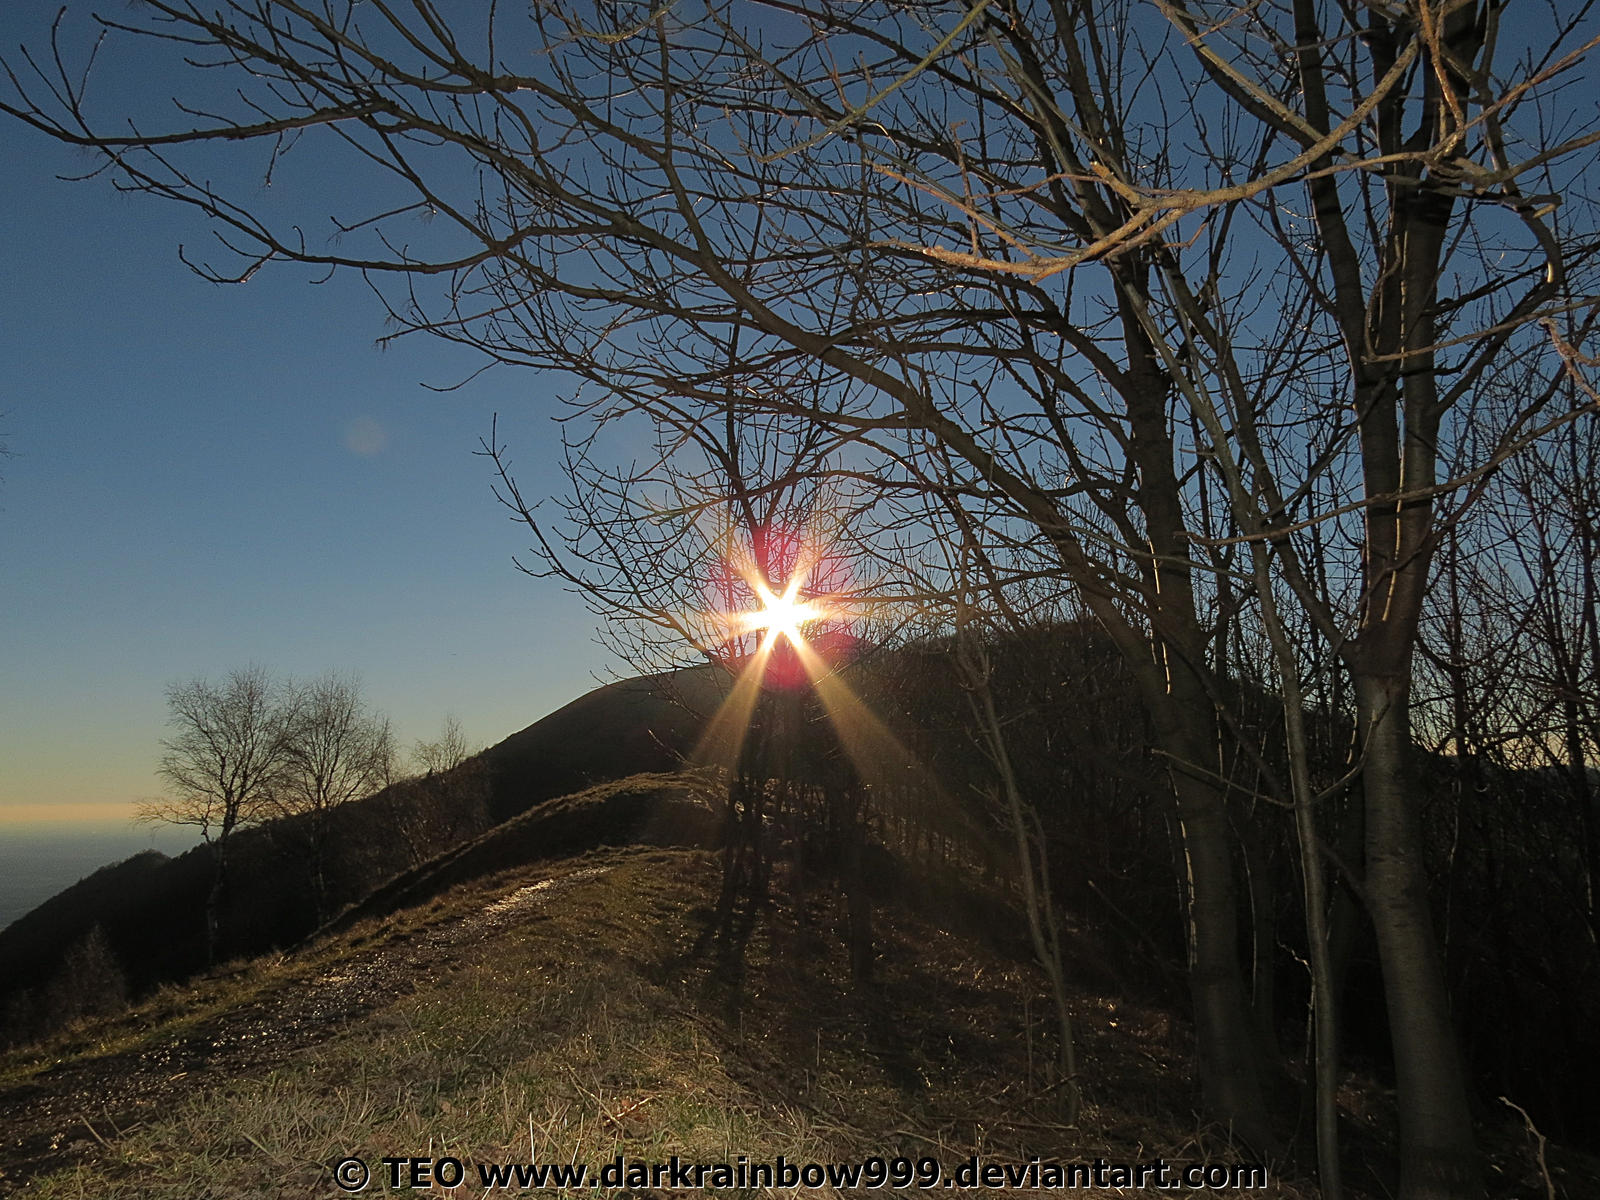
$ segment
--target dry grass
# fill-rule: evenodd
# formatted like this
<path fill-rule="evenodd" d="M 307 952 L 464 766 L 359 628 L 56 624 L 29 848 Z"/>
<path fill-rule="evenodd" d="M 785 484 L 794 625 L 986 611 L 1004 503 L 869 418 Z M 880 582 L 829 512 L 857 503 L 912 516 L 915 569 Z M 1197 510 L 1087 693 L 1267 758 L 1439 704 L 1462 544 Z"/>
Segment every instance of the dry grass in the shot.
<path fill-rule="evenodd" d="M 302 956 L 211 979 L 152 1001 L 127 1026 L 92 1036 L 157 1041 L 188 1021 L 211 1020 L 271 989 L 303 987 L 374 948 L 414 945 L 418 929 L 475 914 L 487 924 L 473 954 L 440 970 L 422 958 L 412 962 L 414 991 L 349 1024 L 336 1036 L 249 1077 L 203 1081 L 180 1102 L 122 1131 L 97 1129 L 106 1144 L 90 1160 L 32 1181 L 25 1194 L 42 1197 L 248 1198 L 338 1195 L 329 1167 L 342 1157 L 451 1156 L 469 1163 L 469 1183 L 456 1190 L 424 1187 L 422 1194 L 481 1195 L 472 1162 L 586 1162 L 593 1168 L 621 1152 L 634 1159 L 847 1161 L 871 1154 L 937 1158 L 950 1169 L 974 1152 L 998 1159 L 1235 1160 L 1226 1143 L 1194 1132 L 1176 1035 L 1163 1015 L 1126 1006 L 1116 1012 L 1137 1034 L 1087 1046 L 1089 1066 L 1143 1074 L 1150 1088 L 1092 1101 L 1075 1129 L 1056 1123 L 1043 1073 L 1044 1023 L 1035 1029 L 1032 1087 L 1023 1015 L 1044 1012 L 1034 972 L 949 931 L 903 917 L 883 921 L 879 981 L 869 990 L 850 986 L 832 900 L 780 905 L 759 924 L 743 955 L 742 976 L 697 946 L 717 876 L 709 855 L 680 851 L 612 851 L 573 861 L 542 891 L 528 874 L 501 879 L 491 888 L 458 891 L 403 920 L 354 930 Z M 1263 1194 L 1290 1198 L 1310 1194 L 1278 1182 Z M 366 1194 L 386 1192 L 380 1171 Z"/>
<path fill-rule="evenodd" d="M 462 894 L 379 921 L 371 921 L 291 955 L 279 955 L 227 962 L 180 984 L 164 984 L 139 1003 L 113 1016 L 90 1018 L 62 1028 L 38 1042 L 0 1051 L 0 1088 L 17 1085 L 66 1061 L 128 1052 L 168 1042 L 190 1030 L 284 991 L 300 988 L 360 950 L 401 938 L 456 915 L 459 906 L 477 904 L 477 889 L 464 889 Z"/>

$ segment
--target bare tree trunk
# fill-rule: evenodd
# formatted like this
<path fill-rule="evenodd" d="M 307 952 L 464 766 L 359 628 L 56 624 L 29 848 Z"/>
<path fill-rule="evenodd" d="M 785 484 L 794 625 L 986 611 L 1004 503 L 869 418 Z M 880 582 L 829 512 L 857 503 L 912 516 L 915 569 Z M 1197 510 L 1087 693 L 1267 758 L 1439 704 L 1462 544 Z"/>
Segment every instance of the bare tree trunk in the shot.
<path fill-rule="evenodd" d="M 1046 851 L 1043 836 L 1037 836 L 1036 815 L 1032 821 L 1015 772 L 989 684 L 990 668 L 983 648 L 969 639 L 958 645 L 957 659 L 967 680 L 982 733 L 997 773 L 1017 851 L 1017 862 L 1030 938 L 1036 957 L 1049 982 L 1058 1026 L 1058 1060 L 1065 1124 L 1076 1123 L 1082 1107 L 1073 1025 L 1066 990 L 1065 972 L 1048 879 Z"/>
<path fill-rule="evenodd" d="M 1168 409 L 1173 385 L 1145 319 L 1152 294 L 1149 263 L 1128 259 L 1115 268 L 1124 341 L 1130 358 L 1126 391 L 1130 457 L 1139 467 L 1138 507 L 1145 517 L 1150 559 L 1141 564 L 1157 660 L 1138 662 L 1140 648 L 1112 632 L 1135 673 L 1161 749 L 1168 755 L 1183 846 L 1190 970 L 1203 1087 L 1208 1111 L 1259 1152 L 1277 1147 L 1265 1104 L 1262 1063 L 1241 968 L 1233 839 L 1227 818 L 1225 786 L 1216 779 L 1219 739 L 1215 700 L 1204 677 L 1208 637 L 1200 622 L 1190 566 L 1184 506 Z"/>
<path fill-rule="evenodd" d="M 222 915 L 228 889 L 227 862 L 228 845 L 234 827 L 232 820 L 225 819 L 215 840 L 210 843 L 212 858 L 212 876 L 205 903 L 207 965 L 216 966 L 221 939 Z"/>
<path fill-rule="evenodd" d="M 1441 955 L 1429 906 L 1418 816 L 1410 769 L 1409 684 L 1405 677 L 1357 671 L 1354 675 L 1358 714 L 1365 739 L 1366 884 L 1381 962 L 1398 1092 L 1402 1159 L 1401 1196 L 1408 1200 L 1455 1200 L 1478 1193 L 1476 1158 L 1463 1069 L 1453 1034 Z"/>
<path fill-rule="evenodd" d="M 1578 704 L 1575 699 L 1567 699 L 1562 705 L 1566 760 L 1565 767 L 1571 795 L 1576 808 L 1583 839 L 1584 907 L 1591 941 L 1600 942 L 1600 906 L 1597 902 L 1597 886 L 1600 882 L 1600 822 L 1597 817 Z"/>
<path fill-rule="evenodd" d="M 1320 1182 L 1326 1200 L 1342 1200 L 1343 1192 L 1339 1147 L 1337 1094 L 1339 1070 L 1338 1023 L 1327 922 L 1327 897 L 1311 772 L 1311 751 L 1307 733 L 1298 659 L 1280 619 L 1264 544 L 1258 540 L 1250 545 L 1256 586 L 1265 630 L 1273 651 L 1284 712 L 1286 744 L 1302 878 L 1306 933 L 1312 980 L 1312 1013 L 1315 1033 L 1314 1064 L 1315 1122 Z"/>
<path fill-rule="evenodd" d="M 1085 599 L 1132 670 L 1142 703 L 1153 725 L 1155 747 L 1166 757 L 1175 800 L 1181 855 L 1177 878 L 1186 909 L 1186 935 L 1201 1084 L 1207 1113 L 1260 1153 L 1279 1146 L 1269 1121 L 1263 1085 L 1263 1065 L 1240 964 L 1237 897 L 1232 846 L 1223 787 L 1207 766 L 1216 760 L 1217 735 L 1213 700 L 1190 663 L 1204 661 L 1190 594 L 1175 596 L 1180 577 L 1174 571 L 1161 598 L 1167 609 L 1169 633 L 1157 643 L 1161 662 L 1152 662 L 1147 644 L 1141 657 L 1136 633 L 1104 596 L 1085 588 Z"/>
<path fill-rule="evenodd" d="M 847 822 L 841 831 L 843 841 L 841 857 L 846 902 L 849 944 L 848 949 L 852 980 L 858 984 L 871 983 L 875 955 L 871 898 L 866 887 L 864 856 L 866 833 L 864 807 L 865 799 L 858 786 L 851 785 L 843 798 Z"/>
<path fill-rule="evenodd" d="M 1239 966 L 1237 939 L 1238 927 L 1230 838 L 1222 796 L 1214 786 L 1175 770 L 1173 780 L 1188 878 L 1188 933 L 1190 977 L 1200 1056 L 1200 1073 L 1208 1111 L 1229 1124 L 1234 1135 L 1258 1151 L 1278 1145 L 1267 1119 L 1259 1068 L 1260 1059 Z"/>
<path fill-rule="evenodd" d="M 211 883 L 208 889 L 205 906 L 206 946 L 208 965 L 215 966 L 220 941 L 221 911 L 226 889 L 226 879 L 222 848 L 219 843 L 212 846 L 214 860 Z"/>
<path fill-rule="evenodd" d="M 1249 976 L 1251 1005 L 1263 1062 L 1276 1070 L 1282 1059 L 1275 1026 L 1278 997 L 1275 970 L 1279 938 L 1278 881 L 1271 877 L 1267 842 L 1259 821 L 1250 813 L 1243 821 L 1240 842 L 1246 875 L 1244 896 L 1248 906 L 1251 957 Z"/>

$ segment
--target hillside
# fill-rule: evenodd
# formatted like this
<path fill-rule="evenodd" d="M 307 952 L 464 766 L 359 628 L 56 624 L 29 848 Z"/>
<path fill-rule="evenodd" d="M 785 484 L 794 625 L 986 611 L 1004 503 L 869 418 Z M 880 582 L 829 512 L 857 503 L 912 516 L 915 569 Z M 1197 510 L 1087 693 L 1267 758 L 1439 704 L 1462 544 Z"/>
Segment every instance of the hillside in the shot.
<path fill-rule="evenodd" d="M 242 963 L 156 994 L 123 1016 L 86 1022 L 42 1047 L 0 1060 L 0 1193 L 42 1197 L 296 1197 L 338 1195 L 331 1168 L 351 1156 L 382 1175 L 384 1158 L 460 1159 L 469 1185 L 445 1194 L 484 1195 L 479 1168 L 628 1161 L 844 1163 L 903 1158 L 903 1172 L 954 1172 L 975 1155 L 994 1163 L 1242 1164 L 1249 1155 L 1195 1119 L 1189 1031 L 1161 1002 L 1114 984 L 1090 931 L 1070 928 L 1086 1107 L 1075 1126 L 1063 1125 L 1045 1067 L 1050 1056 L 1047 994 L 1019 939 L 1016 914 L 973 920 L 971 907 L 905 906 L 881 888 L 875 983 L 850 983 L 840 899 L 819 890 L 798 897 L 784 879 L 737 953 L 709 937 L 720 874 L 714 854 L 691 848 L 585 845 L 627 811 L 646 837 L 696 809 L 694 780 L 647 777 L 589 789 L 443 859 L 387 908 L 285 954 Z M 1386 1195 L 1391 1150 L 1377 1133 L 1391 1122 L 1385 1090 L 1353 1080 L 1346 1099 L 1353 1196 Z M 1494 1137 L 1496 1196 L 1542 1195 L 1542 1179 L 1519 1126 L 1503 1123 Z M 1600 1195 L 1593 1163 L 1551 1146 L 1546 1154 L 1559 1196 Z M 1317 1194 L 1292 1164 L 1272 1163 L 1269 1184 L 1242 1194 L 1296 1198 Z"/>
<path fill-rule="evenodd" d="M 384 916 L 431 899 L 452 889 L 512 868 L 563 857 L 602 846 L 629 845 L 676 845 L 710 847 L 716 843 L 718 815 L 705 785 L 694 776 L 653 774 L 633 776 L 542 803 L 423 865 L 402 874 L 341 914 L 329 927 L 329 932 L 347 929 L 368 918 Z"/>
<path fill-rule="evenodd" d="M 1219 1131 L 1194 1128 L 1185 1076 L 1185 1031 L 1166 1014 L 1136 1001 L 1083 991 L 1087 1061 L 1099 1098 L 1076 1129 L 1061 1126 L 1030 1057 L 1029 1021 L 1042 1040 L 1044 996 L 1033 970 L 1013 953 L 896 910 L 884 929 L 881 982 L 869 993 L 851 988 L 830 903 L 779 903 L 754 933 L 739 971 L 700 944 L 719 871 L 705 852 L 622 847 L 462 885 L 422 907 L 357 927 L 290 955 L 165 992 L 128 1017 L 86 1028 L 39 1059 L 7 1062 L 0 1125 L 7 1130 L 0 1183 L 30 1196 L 300 1196 L 334 1194 L 328 1166 L 351 1154 L 378 1166 L 383 1156 L 453 1156 L 469 1166 L 522 1162 L 604 1164 L 620 1153 L 639 1160 L 845 1162 L 880 1156 L 935 1159 L 952 1172 L 973 1153 L 996 1161 L 1239 1162 Z M 1307 1194 L 1288 1180 L 1250 1194 L 1293 1197 Z"/>
<path fill-rule="evenodd" d="M 577 791 L 591 784 L 643 772 L 676 770 L 692 752 L 705 719 L 721 702 L 723 677 L 711 668 L 701 667 L 619 681 L 593 690 L 486 750 L 482 757 L 492 776 L 491 818 L 497 822 L 525 811 L 543 800 Z"/>
<path fill-rule="evenodd" d="M 899 720 L 879 745 L 923 764 L 915 773 L 874 761 L 874 783 L 855 789 L 820 712 L 786 700 L 761 718 L 792 717 L 793 751 L 776 776 L 683 769 L 717 689 L 710 671 L 627 681 L 591 692 L 452 771 L 408 781 L 336 811 L 332 906 L 312 903 L 301 830 L 285 821 L 250 831 L 235 844 L 225 968 L 205 971 L 200 910 L 210 866 L 202 850 L 171 861 L 151 854 L 100 871 L 0 934 L 0 1000 L 49 1020 L 9 1026 L 16 1049 L 0 1060 L 0 1188 L 44 1195 L 325 1196 L 340 1146 L 376 1167 L 384 1156 L 452 1156 L 484 1165 L 672 1155 L 712 1162 L 731 1153 L 846 1162 L 876 1154 L 965 1159 L 1246 1162 L 1252 1152 L 1199 1121 L 1180 908 L 1171 886 L 1168 811 L 1117 678 L 1092 662 L 1095 643 L 1052 631 L 996 648 L 1020 776 L 1047 837 L 1086 1111 L 1069 1126 L 1054 1078 L 1053 1010 L 1016 907 L 1021 888 L 982 788 L 984 761 L 960 735 L 963 694 L 941 675 L 949 656 L 909 651 L 853 678 L 873 710 Z M 1539 848 L 1560 829 L 1560 808 L 1536 778 L 1506 777 L 1508 802 L 1476 812 L 1450 808 L 1452 763 L 1437 763 L 1428 828 L 1447 833 L 1453 820 L 1517 819 L 1483 862 L 1445 842 L 1441 896 L 1448 905 L 1491 1196 L 1600 1196 L 1600 1166 L 1570 1147 L 1593 1149 L 1584 1084 L 1595 1030 L 1572 1022 L 1592 1005 L 1581 958 L 1554 955 L 1569 940 Z M 1354 1200 L 1394 1195 L 1396 1117 L 1380 982 L 1369 946 L 1351 946 L 1340 1101 L 1347 1193 Z M 1255 976 L 1274 1065 L 1272 1195 L 1311 1196 L 1303 982 L 1293 911 L 1252 910 L 1250 929 L 1277 965 Z M 1094 685 L 1061 696 L 1015 665 L 1060 659 L 1081 653 Z M 1241 805 L 1248 861 L 1270 867 L 1282 852 Z M 1544 973 L 1504 973 L 1508 946 Z M 1472 885 L 1510 875 L 1526 898 Z"/>
<path fill-rule="evenodd" d="M 644 772 L 675 770 L 693 749 L 704 710 L 716 704 L 716 679 L 704 669 L 621 681 L 595 689 L 486 750 L 448 778 L 400 783 L 337 811 L 331 831 L 332 912 L 366 899 L 376 888 L 543 801 L 604 781 Z M 0 1039 L 43 1002 L 41 991 L 57 977 L 64 954 L 99 927 L 136 995 L 206 966 L 202 914 L 210 877 L 211 850 L 203 845 L 173 860 L 147 854 L 101 869 L 0 930 Z M 236 834 L 231 852 L 234 876 L 222 958 L 259 954 L 300 941 L 325 918 L 311 904 L 301 835 L 292 821 Z"/>

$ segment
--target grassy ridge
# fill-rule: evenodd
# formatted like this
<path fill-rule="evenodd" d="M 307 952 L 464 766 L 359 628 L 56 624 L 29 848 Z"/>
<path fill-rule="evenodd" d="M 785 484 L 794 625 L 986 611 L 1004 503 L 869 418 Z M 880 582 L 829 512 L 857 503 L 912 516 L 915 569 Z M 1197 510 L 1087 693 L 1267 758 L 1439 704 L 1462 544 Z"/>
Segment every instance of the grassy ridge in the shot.
<path fill-rule="evenodd" d="M 465 883 L 536 862 L 562 858 L 599 846 L 632 844 L 702 846 L 716 843 L 719 819 L 705 781 L 691 774 L 644 774 L 592 786 L 542 803 L 495 826 L 476 837 L 395 878 L 328 924 L 329 931 L 350 928 L 358 922 L 422 903 Z"/>
<path fill-rule="evenodd" d="M 346 1023 L 333 1037 L 269 1065 L 228 1075 L 200 1072 L 182 1098 L 144 1115 L 77 1163 L 31 1180 L 27 1196 L 286 1197 L 338 1195 L 328 1168 L 340 1158 L 447 1154 L 469 1162 L 604 1162 L 617 1153 L 656 1161 L 674 1153 L 700 1162 L 769 1159 L 847 1161 L 869 1155 L 936 1156 L 950 1169 L 975 1151 L 1001 1158 L 1233 1160 L 1228 1146 L 1191 1128 L 1181 1034 L 1163 1015 L 1115 1001 L 1118 1025 L 1088 1041 L 1091 1068 L 1122 1079 L 1115 1102 L 1093 1105 L 1077 1129 L 1058 1126 L 1042 1081 L 1045 1029 L 1023 1027 L 1043 1006 L 1038 981 L 1027 965 L 900 913 L 884 913 L 880 983 L 869 995 L 852 991 L 831 900 L 778 904 L 755 930 L 738 970 L 700 943 L 717 883 L 716 861 L 703 851 L 609 850 L 456 891 L 393 921 L 354 930 L 310 952 L 301 965 L 240 974 L 223 994 L 194 997 L 211 1022 L 260 1002 L 259 990 L 310 991 L 368 967 L 412 962 L 411 990 Z M 460 930 L 452 949 L 426 962 L 427 930 Z M 171 1010 L 144 1037 L 155 1045 L 193 1015 Z M 1085 995 L 1080 1002 L 1103 1019 L 1115 1002 Z M 1301 1196 L 1293 1187 L 1275 1183 L 1265 1195 Z M 474 1171 L 468 1184 L 449 1195 L 481 1194 Z"/>

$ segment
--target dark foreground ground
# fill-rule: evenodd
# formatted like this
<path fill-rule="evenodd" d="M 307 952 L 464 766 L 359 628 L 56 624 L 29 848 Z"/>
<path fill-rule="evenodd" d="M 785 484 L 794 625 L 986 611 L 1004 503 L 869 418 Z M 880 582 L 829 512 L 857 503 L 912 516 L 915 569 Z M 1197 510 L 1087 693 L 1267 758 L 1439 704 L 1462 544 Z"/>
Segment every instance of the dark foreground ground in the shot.
<path fill-rule="evenodd" d="M 481 1195 L 478 1164 L 644 1160 L 854 1162 L 878 1156 L 935 1161 L 949 1173 L 976 1154 L 994 1162 L 1240 1163 L 1249 1156 L 1194 1118 L 1187 1029 L 1159 1007 L 1099 988 L 1074 995 L 1087 1104 L 1076 1125 L 1064 1125 L 1051 1077 L 1048 1008 L 1039 977 L 1013 942 L 986 940 L 886 905 L 879 912 L 877 978 L 869 988 L 849 983 L 838 902 L 822 892 L 800 899 L 780 889 L 736 955 L 708 937 L 719 869 L 705 850 L 633 848 L 599 850 L 461 885 L 417 907 L 332 934 L 292 955 L 234 967 L 154 998 L 133 1012 L 0 1062 L 0 1193 L 34 1196 L 302 1197 L 342 1195 L 331 1173 L 338 1160 L 356 1156 L 379 1172 L 367 1194 L 383 1194 L 382 1157 L 458 1157 L 472 1174 L 459 1190 L 431 1187 L 432 1194 Z M 1353 1085 L 1345 1095 L 1352 1190 L 1358 1197 L 1387 1195 L 1387 1100 L 1381 1088 Z M 1546 1196 L 1533 1140 L 1514 1121 L 1493 1127 L 1493 1195 Z M 1600 1196 L 1600 1178 L 1587 1160 L 1549 1147 L 1546 1157 L 1556 1196 Z M 1315 1197 L 1304 1170 L 1279 1162 L 1261 1196 Z"/>

